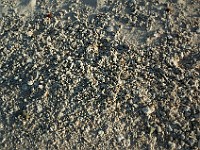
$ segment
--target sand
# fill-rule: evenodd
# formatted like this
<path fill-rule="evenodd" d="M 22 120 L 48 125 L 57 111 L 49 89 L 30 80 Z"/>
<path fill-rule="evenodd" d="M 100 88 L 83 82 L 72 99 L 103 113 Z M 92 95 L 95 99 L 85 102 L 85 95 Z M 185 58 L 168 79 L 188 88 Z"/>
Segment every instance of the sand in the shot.
<path fill-rule="evenodd" d="M 0 142 L 0 149 L 4 150 L 25 149 L 48 149 L 52 150 L 73 149 L 132 149 L 136 150 L 147 149 L 200 149 L 199 129 L 200 123 L 199 117 L 200 103 L 199 98 L 200 90 L 199 86 L 200 80 L 200 16 L 199 12 L 200 4 L 197 0 L 158 0 L 147 1 L 143 0 L 49 0 L 18 0 L 14 1 L 0 0 L 0 7 Z"/>

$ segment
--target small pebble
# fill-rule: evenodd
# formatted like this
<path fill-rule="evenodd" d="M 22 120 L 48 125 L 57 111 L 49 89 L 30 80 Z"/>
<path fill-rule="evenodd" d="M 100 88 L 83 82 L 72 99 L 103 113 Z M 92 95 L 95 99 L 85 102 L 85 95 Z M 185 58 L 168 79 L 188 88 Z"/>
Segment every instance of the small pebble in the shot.
<path fill-rule="evenodd" d="M 101 138 L 104 134 L 104 131 L 102 130 L 101 129 L 98 133 L 98 134 Z"/>
<path fill-rule="evenodd" d="M 33 31 L 29 31 L 26 33 L 30 38 L 33 34 Z"/>
<path fill-rule="evenodd" d="M 157 131 L 160 132 L 162 132 L 162 128 L 158 125 L 157 127 Z"/>
<path fill-rule="evenodd" d="M 34 82 L 35 81 L 32 80 L 28 81 L 27 85 L 28 84 L 30 86 L 34 84 Z"/>
<path fill-rule="evenodd" d="M 199 35 L 200 33 L 200 29 L 199 27 L 196 31 Z"/>
<path fill-rule="evenodd" d="M 120 141 L 124 140 L 124 136 L 123 135 L 119 135 L 117 138 L 118 142 L 122 142 Z"/>
<path fill-rule="evenodd" d="M 40 113 L 43 109 L 41 104 L 37 104 L 37 112 Z"/>
<path fill-rule="evenodd" d="M 114 31 L 114 27 L 112 26 L 108 26 L 106 30 L 106 31 L 111 32 L 113 32 Z"/>
<path fill-rule="evenodd" d="M 141 110 L 148 116 L 155 111 L 154 110 L 154 109 L 149 107 L 150 106 L 145 107 Z"/>
<path fill-rule="evenodd" d="M 26 63 L 32 63 L 32 61 L 34 60 L 29 57 L 26 61 Z"/>
<path fill-rule="evenodd" d="M 38 85 L 39 90 L 40 89 L 43 89 L 44 87 L 44 86 L 40 84 L 41 85 Z"/>

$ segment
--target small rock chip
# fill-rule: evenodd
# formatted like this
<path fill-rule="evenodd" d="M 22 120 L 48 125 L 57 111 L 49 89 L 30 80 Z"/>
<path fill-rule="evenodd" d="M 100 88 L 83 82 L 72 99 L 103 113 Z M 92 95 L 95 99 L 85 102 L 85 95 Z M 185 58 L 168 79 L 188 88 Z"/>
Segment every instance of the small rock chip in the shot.
<path fill-rule="evenodd" d="M 148 107 L 145 107 L 141 110 L 148 116 L 152 113 L 154 112 L 154 108 L 152 107 L 146 106 Z"/>
<path fill-rule="evenodd" d="M 121 134 L 120 134 L 117 139 L 119 143 L 120 142 L 123 140 L 124 140 L 124 136 Z"/>
<path fill-rule="evenodd" d="M 106 32 L 113 32 L 114 31 L 114 27 L 112 26 L 108 26 L 106 30 L 108 31 Z"/>
<path fill-rule="evenodd" d="M 27 84 L 31 86 L 32 85 L 34 84 L 34 81 L 30 80 L 30 82 L 29 80 Z"/>
<path fill-rule="evenodd" d="M 37 112 L 40 113 L 43 109 L 41 104 L 38 104 L 37 107 Z"/>
<path fill-rule="evenodd" d="M 64 113 L 63 112 L 59 112 L 58 117 L 59 118 L 63 117 L 64 115 Z"/>
<path fill-rule="evenodd" d="M 199 27 L 196 31 L 199 35 L 200 33 L 200 29 Z"/>
<path fill-rule="evenodd" d="M 162 128 L 159 126 L 157 126 L 157 131 L 161 133 L 162 132 Z"/>
<path fill-rule="evenodd" d="M 104 131 L 102 130 L 101 129 L 98 133 L 98 135 L 102 137 L 104 135 Z"/>
<path fill-rule="evenodd" d="M 27 36 L 31 37 L 33 35 L 33 31 L 29 31 L 25 34 L 27 34 Z"/>
<path fill-rule="evenodd" d="M 43 85 L 39 84 L 41 85 L 38 85 L 39 89 L 43 89 Z"/>
<path fill-rule="evenodd" d="M 25 61 L 28 63 L 32 63 L 33 60 L 30 58 L 29 58 Z"/>

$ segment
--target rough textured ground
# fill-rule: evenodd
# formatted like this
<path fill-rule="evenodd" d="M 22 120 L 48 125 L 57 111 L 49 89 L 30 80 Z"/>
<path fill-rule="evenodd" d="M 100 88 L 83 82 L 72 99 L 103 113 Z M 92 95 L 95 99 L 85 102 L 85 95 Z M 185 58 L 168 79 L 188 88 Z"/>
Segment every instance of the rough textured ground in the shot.
<path fill-rule="evenodd" d="M 200 24 L 200 5 L 199 0 L 101 0 L 72 0 L 68 1 L 54 0 L 38 0 L 35 5 L 33 0 L 30 4 L 17 1 L 10 2 L 5 0 L 1 0 L 0 15 L 0 149 L 4 150 L 25 149 L 35 150 L 74 149 L 134 149 L 138 150 L 159 149 L 191 150 L 200 148 L 200 120 L 199 116 L 200 104 Z"/>

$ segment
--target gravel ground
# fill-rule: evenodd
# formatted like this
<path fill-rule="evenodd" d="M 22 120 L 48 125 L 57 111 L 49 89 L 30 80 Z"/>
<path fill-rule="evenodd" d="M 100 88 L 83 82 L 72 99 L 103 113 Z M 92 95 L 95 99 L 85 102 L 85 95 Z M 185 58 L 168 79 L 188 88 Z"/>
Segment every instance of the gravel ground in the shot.
<path fill-rule="evenodd" d="M 13 1 L 1 0 L 0 9 L 0 149 L 5 150 L 26 149 L 33 150 L 96 149 L 109 150 L 113 149 L 156 150 L 197 150 L 200 146 L 200 87 L 200 5 L 199 0 L 152 0 L 148 2 L 144 0 L 45 0 Z"/>

